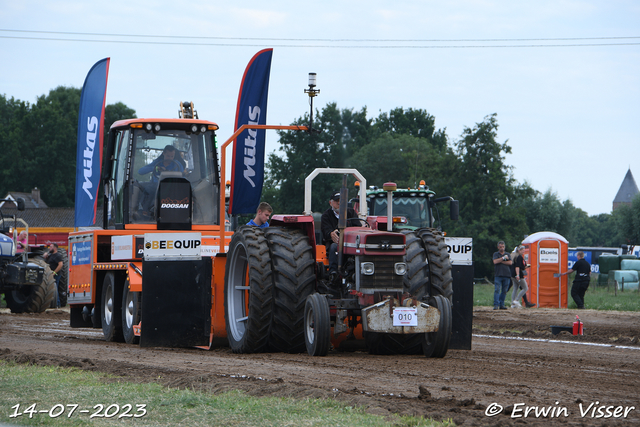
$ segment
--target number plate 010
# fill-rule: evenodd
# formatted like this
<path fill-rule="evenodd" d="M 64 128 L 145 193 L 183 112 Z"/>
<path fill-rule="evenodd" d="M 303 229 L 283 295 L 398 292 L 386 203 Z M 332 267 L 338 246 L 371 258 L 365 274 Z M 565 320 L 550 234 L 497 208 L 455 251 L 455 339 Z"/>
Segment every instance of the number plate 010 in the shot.
<path fill-rule="evenodd" d="M 393 311 L 393 326 L 418 326 L 417 308 L 401 307 L 396 307 Z"/>

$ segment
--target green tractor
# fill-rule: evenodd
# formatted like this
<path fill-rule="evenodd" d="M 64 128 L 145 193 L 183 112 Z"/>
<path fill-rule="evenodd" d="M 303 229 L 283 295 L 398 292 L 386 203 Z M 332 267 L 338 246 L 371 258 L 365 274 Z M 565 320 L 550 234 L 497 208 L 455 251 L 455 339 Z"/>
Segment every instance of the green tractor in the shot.
<path fill-rule="evenodd" d="M 435 227 L 435 223 L 440 221 L 433 216 L 434 208 L 439 218 L 438 204 L 450 201 L 450 217 L 453 221 L 458 219 L 458 201 L 449 196 L 435 198 L 436 192 L 429 190 L 422 180 L 416 189 L 402 189 L 398 188 L 392 192 L 373 186 L 366 189 L 366 195 L 369 217 L 377 218 L 371 226 L 379 230 L 399 231 L 406 235 L 407 257 L 413 247 L 424 250 L 415 253 L 426 253 L 425 263 L 420 267 L 428 269 L 429 285 L 429 295 L 432 297 L 440 295 L 453 302 L 453 287 L 452 268 L 442 229 Z M 391 204 L 391 209 L 387 215 L 387 207 Z M 393 227 L 387 227 L 390 220 Z"/>

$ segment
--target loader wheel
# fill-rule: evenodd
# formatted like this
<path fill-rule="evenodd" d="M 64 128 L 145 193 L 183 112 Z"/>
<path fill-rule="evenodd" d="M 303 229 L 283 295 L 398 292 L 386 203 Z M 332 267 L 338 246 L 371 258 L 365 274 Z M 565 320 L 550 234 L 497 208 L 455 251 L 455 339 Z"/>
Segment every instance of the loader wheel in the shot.
<path fill-rule="evenodd" d="M 308 237 L 299 229 L 271 227 L 265 229 L 265 236 L 269 245 L 273 275 L 273 317 L 269 342 L 271 350 L 281 352 L 300 353 L 305 351 L 305 306 L 307 297 L 315 291 L 315 259 Z"/>
<path fill-rule="evenodd" d="M 123 288 L 122 301 L 122 328 L 124 341 L 129 344 L 137 344 L 139 341 L 139 337 L 134 334 L 133 326 L 140 324 L 141 310 L 141 292 L 131 292 L 128 279 Z"/>
<path fill-rule="evenodd" d="M 406 240 L 406 248 L 405 261 L 407 265 L 407 271 L 403 278 L 403 284 L 404 290 L 420 301 L 428 293 L 429 278 L 428 274 L 427 255 L 421 239 L 417 236 L 415 232 L 408 230 L 403 230 Z M 422 351 L 423 334 L 387 334 L 371 332 L 365 333 L 365 343 L 370 354 L 420 354 Z"/>
<path fill-rule="evenodd" d="M 102 288 L 101 311 L 102 330 L 106 341 L 116 341 L 120 342 L 124 341 L 121 318 L 122 318 L 122 291 L 118 292 L 118 288 L 116 285 L 116 280 L 113 272 L 108 272 L 105 276 Z"/>
<path fill-rule="evenodd" d="M 38 285 L 26 285 L 5 293 L 5 297 L 8 307 L 12 313 L 40 313 L 45 311 L 51 304 L 55 297 L 55 281 L 53 273 L 46 262 L 40 257 L 36 257 L 28 260 L 44 268 L 43 281 Z"/>
<path fill-rule="evenodd" d="M 330 311 L 328 302 L 326 297 L 317 293 L 307 296 L 305 307 L 304 322 L 304 328 L 305 342 L 307 351 L 310 356 L 327 356 L 330 346 Z"/>
<path fill-rule="evenodd" d="M 427 255 L 429 267 L 430 289 L 429 296 L 441 295 L 448 299 L 452 304 L 453 289 L 452 267 L 442 232 L 429 228 L 416 229 L 416 235 L 422 240 Z"/>
<path fill-rule="evenodd" d="M 448 350 L 452 331 L 452 316 L 451 305 L 448 299 L 440 295 L 438 295 L 429 299 L 429 304 L 437 308 L 440 312 L 440 319 L 438 331 L 430 333 L 423 334 L 424 339 L 422 344 L 423 352 L 426 357 L 443 358 L 446 354 Z"/>
<path fill-rule="evenodd" d="M 255 227 L 243 226 L 235 231 L 231 240 L 227 257 L 224 293 L 225 303 L 225 317 L 227 336 L 231 350 L 235 353 L 252 353 L 266 351 L 268 347 L 270 329 L 272 318 L 272 306 L 273 302 L 272 293 L 273 283 L 269 249 L 263 230 Z"/>

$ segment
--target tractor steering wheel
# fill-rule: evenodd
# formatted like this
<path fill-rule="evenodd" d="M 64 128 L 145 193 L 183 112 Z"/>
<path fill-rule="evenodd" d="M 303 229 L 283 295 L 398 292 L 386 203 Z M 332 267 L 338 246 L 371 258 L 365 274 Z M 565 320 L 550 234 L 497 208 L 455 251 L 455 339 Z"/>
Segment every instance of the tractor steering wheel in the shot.
<path fill-rule="evenodd" d="M 361 218 L 357 217 L 353 218 L 347 218 L 347 222 L 352 221 L 357 221 L 361 222 L 362 226 L 371 228 L 370 227 L 369 223 L 365 220 Z"/>

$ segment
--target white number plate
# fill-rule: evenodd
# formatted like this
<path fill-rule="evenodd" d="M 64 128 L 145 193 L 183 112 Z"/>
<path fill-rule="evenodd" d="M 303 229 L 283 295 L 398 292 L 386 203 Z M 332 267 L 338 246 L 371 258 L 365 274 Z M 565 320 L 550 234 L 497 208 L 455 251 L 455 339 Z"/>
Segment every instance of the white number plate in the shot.
<path fill-rule="evenodd" d="M 393 326 L 418 326 L 417 320 L 418 322 L 417 310 L 416 308 L 402 307 L 395 307 L 393 313 Z"/>

